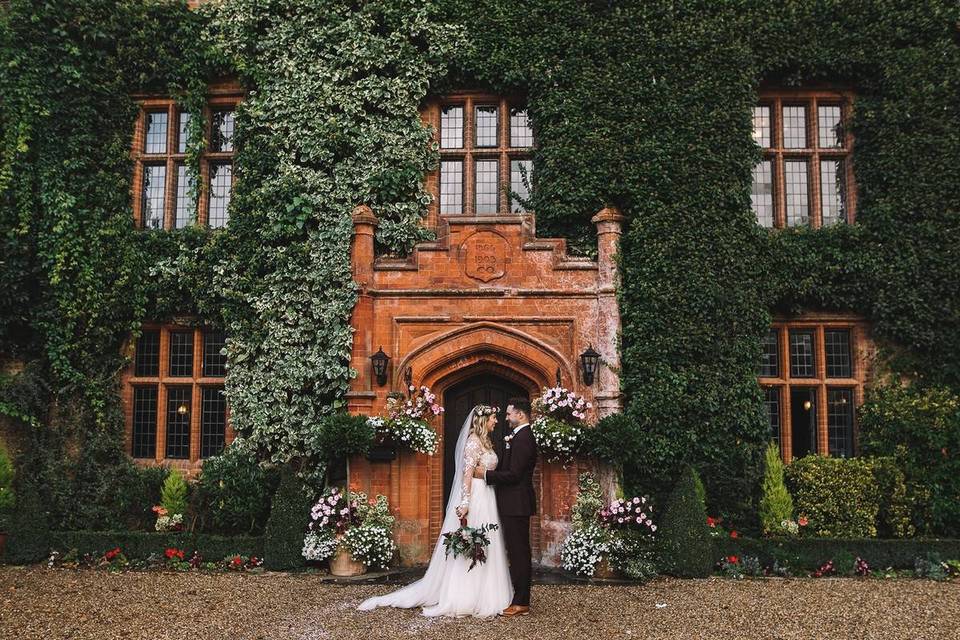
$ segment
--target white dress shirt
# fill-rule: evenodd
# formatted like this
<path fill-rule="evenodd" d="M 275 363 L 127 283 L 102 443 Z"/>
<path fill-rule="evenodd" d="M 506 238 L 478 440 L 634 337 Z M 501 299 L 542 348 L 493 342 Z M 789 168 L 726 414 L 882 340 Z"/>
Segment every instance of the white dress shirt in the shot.
<path fill-rule="evenodd" d="M 529 423 L 523 423 L 514 428 L 512 432 L 512 435 L 516 435 L 520 429 L 525 428 L 523 427 L 529 426 Z M 483 478 L 486 483 L 486 475 L 487 469 L 484 469 L 484 474 Z"/>

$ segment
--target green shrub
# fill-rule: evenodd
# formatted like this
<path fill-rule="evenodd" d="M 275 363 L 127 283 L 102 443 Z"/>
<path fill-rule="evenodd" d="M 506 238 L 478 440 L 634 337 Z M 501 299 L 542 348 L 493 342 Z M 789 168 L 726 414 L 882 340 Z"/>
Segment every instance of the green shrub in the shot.
<path fill-rule="evenodd" d="M 322 417 L 320 428 L 316 432 L 313 442 L 313 450 L 322 452 L 328 462 L 357 454 L 362 455 L 367 453 L 375 436 L 375 428 L 367 422 L 366 416 L 349 414 L 344 412 L 338 412 Z"/>
<path fill-rule="evenodd" d="M 311 497 L 305 489 L 292 466 L 288 465 L 282 467 L 279 486 L 273 497 L 271 510 L 264 533 L 264 566 L 271 570 L 282 570 L 302 566 L 304 562 L 302 554 L 303 544 L 312 504 Z"/>
<path fill-rule="evenodd" d="M 12 564 L 29 564 L 46 558 L 49 551 L 49 534 L 47 514 L 40 499 L 38 489 L 34 481 L 20 485 L 17 495 L 16 505 L 10 521 L 4 557 L 5 562 Z"/>
<path fill-rule="evenodd" d="M 763 480 L 761 486 L 761 497 L 759 505 L 759 515 L 763 532 L 767 534 L 781 531 L 781 522 L 793 519 L 793 500 L 784 482 L 784 467 L 780 454 L 779 447 L 774 443 L 770 443 L 765 452 L 765 467 Z"/>
<path fill-rule="evenodd" d="M 831 458 L 815 455 L 810 455 L 795 461 L 787 468 L 787 478 L 794 500 L 796 514 L 808 517 L 807 531 L 816 535 L 826 537 L 875 537 L 877 533 L 876 522 L 879 506 L 879 492 L 870 461 L 859 458 Z"/>
<path fill-rule="evenodd" d="M 663 560 L 663 567 L 666 572 L 681 577 L 705 577 L 711 574 L 714 561 L 714 546 L 706 521 L 706 509 L 703 499 L 697 489 L 698 477 L 696 472 L 689 464 L 682 472 L 667 501 L 660 530 L 659 543 Z"/>
<path fill-rule="evenodd" d="M 946 388 L 935 387 L 925 388 L 886 385 L 869 389 L 867 400 L 858 412 L 862 447 L 864 454 L 879 456 L 892 456 L 904 473 L 914 512 L 910 517 L 923 534 L 960 535 L 960 454 L 960 397 Z"/>
<path fill-rule="evenodd" d="M 877 483 L 880 499 L 877 520 L 877 536 L 883 538 L 900 538 L 911 537 L 915 535 L 916 529 L 911 520 L 911 495 L 908 491 L 903 471 L 898 467 L 894 458 L 890 457 L 870 459 L 874 477 Z"/>
<path fill-rule="evenodd" d="M 271 496 L 276 489 L 279 474 L 264 470 L 250 453 L 233 446 L 227 446 L 220 455 L 205 459 L 197 485 L 197 507 L 203 530 L 225 534 L 244 533 L 261 533 L 269 516 Z"/>
<path fill-rule="evenodd" d="M 160 496 L 161 504 L 167 511 L 171 517 L 175 514 L 179 514 L 186 515 L 188 502 L 189 487 L 182 473 L 175 468 L 172 468 L 166 477 L 163 483 Z"/>
<path fill-rule="evenodd" d="M 14 471 L 13 465 L 11 460 L 4 445 L 0 442 L 0 532 L 6 531 L 9 514 L 13 510 L 15 503 L 15 494 L 13 489 Z"/>
<path fill-rule="evenodd" d="M 122 518 L 122 525 L 131 530 L 153 530 L 156 519 L 156 515 L 151 508 L 161 502 L 161 489 L 169 472 L 168 468 L 161 466 L 142 466 L 131 464 L 125 469 L 124 480 L 119 486 L 116 497 L 118 511 Z"/>
<path fill-rule="evenodd" d="M 584 454 L 593 456 L 615 468 L 622 485 L 627 479 L 623 477 L 625 467 L 632 461 L 638 458 L 637 445 L 641 440 L 637 423 L 624 413 L 615 413 L 606 416 L 599 420 L 595 426 L 584 431 L 582 450 Z M 625 491 L 632 492 L 625 487 Z"/>

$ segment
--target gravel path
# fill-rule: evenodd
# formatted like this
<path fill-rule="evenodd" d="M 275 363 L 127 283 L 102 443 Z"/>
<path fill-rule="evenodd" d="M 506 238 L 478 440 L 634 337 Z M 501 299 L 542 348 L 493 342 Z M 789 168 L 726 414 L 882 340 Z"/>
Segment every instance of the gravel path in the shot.
<path fill-rule="evenodd" d="M 442 619 L 421 617 L 418 610 L 379 609 L 367 613 L 353 610 L 360 599 L 395 589 L 394 585 L 341 585 L 321 582 L 316 575 L 273 573 L 262 574 L 135 572 L 112 574 L 102 571 L 0 566 L 0 639 L 116 638 L 311 639 L 440 638 L 530 638 L 543 639 L 678 638 L 809 639 L 813 638 L 960 639 L 960 584 L 915 580 L 846 579 L 688 580 L 659 579 L 641 586 L 535 585 L 532 597 L 533 612 L 527 617 L 481 621 L 472 618 Z"/>

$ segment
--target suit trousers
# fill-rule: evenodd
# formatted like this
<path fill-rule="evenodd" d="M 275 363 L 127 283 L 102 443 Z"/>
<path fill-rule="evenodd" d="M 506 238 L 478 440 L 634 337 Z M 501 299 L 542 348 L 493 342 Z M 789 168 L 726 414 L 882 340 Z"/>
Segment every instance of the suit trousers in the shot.
<path fill-rule="evenodd" d="M 502 533 L 507 552 L 511 579 L 514 589 L 512 604 L 518 605 L 529 606 L 532 571 L 532 557 L 529 532 L 530 516 L 501 516 Z"/>

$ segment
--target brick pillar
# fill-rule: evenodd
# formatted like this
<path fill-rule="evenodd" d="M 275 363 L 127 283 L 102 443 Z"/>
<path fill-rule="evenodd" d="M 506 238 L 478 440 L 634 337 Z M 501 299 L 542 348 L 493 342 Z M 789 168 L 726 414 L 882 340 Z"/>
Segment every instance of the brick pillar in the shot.
<path fill-rule="evenodd" d="M 597 372 L 595 397 L 597 401 L 597 412 L 598 418 L 618 412 L 622 409 L 619 372 L 620 363 L 617 341 L 621 327 L 619 309 L 616 294 L 618 276 L 615 256 L 618 251 L 622 222 L 625 218 L 616 208 L 606 207 L 599 212 L 590 220 L 597 226 L 598 246 L 598 265 L 599 269 L 597 293 L 599 307 L 596 340 L 594 347 L 601 355 L 601 362 Z"/>
<path fill-rule="evenodd" d="M 595 397 L 597 419 L 622 411 L 622 398 L 620 388 L 620 363 L 618 345 L 618 338 L 621 326 L 618 302 L 616 293 L 619 282 L 615 256 L 618 252 L 624 217 L 616 207 L 605 207 L 590 220 L 597 226 L 598 246 L 598 281 L 597 285 L 598 317 L 595 350 L 601 354 L 601 361 L 597 372 Z M 609 502 L 621 491 L 620 481 L 616 473 L 609 465 L 599 464 L 595 473 Z"/>
<path fill-rule="evenodd" d="M 369 357 L 377 348 L 372 346 L 373 324 L 373 300 L 369 290 L 373 283 L 374 235 L 378 220 L 368 206 L 360 205 L 354 209 L 352 216 L 354 227 L 351 248 L 351 262 L 353 278 L 360 288 L 357 302 L 352 312 L 351 325 L 354 329 L 351 358 L 351 367 L 357 371 L 357 376 L 351 380 L 350 389 L 347 393 L 348 411 L 353 414 L 372 415 L 376 394 L 371 378 L 372 372 Z M 351 456 L 349 462 L 348 483 L 351 490 L 370 492 L 371 487 L 366 484 L 370 477 L 370 462 L 363 456 Z"/>
<path fill-rule="evenodd" d="M 354 329 L 351 359 L 351 367 L 355 369 L 358 375 L 351 381 L 350 404 L 367 404 L 372 406 L 372 397 L 368 394 L 374 390 L 369 358 L 378 347 L 372 343 L 374 325 L 373 308 L 373 300 L 369 290 L 373 282 L 374 246 L 374 235 L 378 220 L 367 205 L 360 205 L 354 209 L 352 216 L 354 226 L 351 250 L 351 262 L 353 277 L 359 288 L 358 300 L 352 312 L 351 325 Z M 360 398 L 370 398 L 369 402 L 362 402 Z"/>

